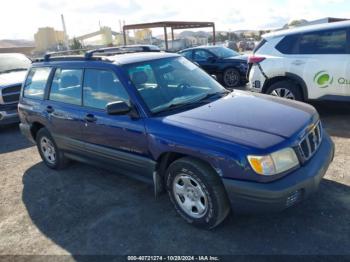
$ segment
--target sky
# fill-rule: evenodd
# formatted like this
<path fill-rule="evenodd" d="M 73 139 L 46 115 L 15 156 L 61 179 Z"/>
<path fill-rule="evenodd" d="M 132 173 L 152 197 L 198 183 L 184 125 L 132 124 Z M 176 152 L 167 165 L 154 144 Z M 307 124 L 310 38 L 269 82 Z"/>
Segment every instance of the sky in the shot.
<path fill-rule="evenodd" d="M 350 18 L 350 0 L 344 0 L 216 0 L 53 0 L 1 0 L 0 19 L 1 28 L 0 33 L 0 39 L 25 39 L 32 40 L 36 31 L 40 27 L 50 26 L 62 31 L 62 25 L 60 15 L 64 14 L 67 30 L 69 37 L 78 36 L 98 30 L 99 25 L 112 27 L 114 31 L 119 31 L 119 19 L 127 24 L 171 20 L 194 21 L 211 21 L 215 22 L 217 30 L 254 30 L 278 28 L 295 19 L 304 19 L 311 20 L 326 17 L 333 17 Z"/>

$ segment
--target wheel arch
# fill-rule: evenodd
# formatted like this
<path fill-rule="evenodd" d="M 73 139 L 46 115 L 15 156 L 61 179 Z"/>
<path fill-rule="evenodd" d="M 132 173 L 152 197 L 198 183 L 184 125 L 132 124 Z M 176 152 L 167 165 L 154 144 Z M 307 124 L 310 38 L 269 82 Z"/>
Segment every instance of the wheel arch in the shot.
<path fill-rule="evenodd" d="M 237 65 L 233 64 L 226 64 L 228 65 L 224 65 L 222 69 L 222 73 L 223 75 L 225 71 L 229 69 L 233 69 L 237 70 L 241 75 L 241 71 L 238 64 Z"/>
<path fill-rule="evenodd" d="M 194 155 L 177 152 L 174 152 L 170 151 L 168 152 L 164 152 L 160 154 L 156 161 L 157 163 L 155 169 L 154 178 L 155 194 L 157 195 L 160 193 L 165 191 L 166 173 L 167 170 L 170 165 L 177 160 L 181 158 L 188 157 L 189 157 L 201 162 L 209 167 L 215 172 L 217 173 L 217 170 L 209 161 Z"/>
<path fill-rule="evenodd" d="M 36 139 L 36 137 L 38 132 L 41 128 L 45 128 L 45 125 L 41 123 L 36 121 L 37 122 L 33 122 L 30 126 L 30 131 L 32 136 L 35 141 Z"/>
<path fill-rule="evenodd" d="M 263 87 L 262 90 L 263 93 L 266 93 L 269 87 L 277 82 L 286 80 L 291 81 L 297 85 L 298 85 L 302 93 L 303 99 L 304 101 L 308 99 L 308 92 L 306 84 L 304 80 L 299 76 L 293 73 L 287 72 L 286 72 L 284 76 L 277 76 L 270 78 L 268 78 L 265 82 Z"/>
<path fill-rule="evenodd" d="M 160 155 L 157 159 L 156 162 L 157 162 L 156 166 L 156 170 L 162 174 L 163 175 L 164 175 L 167 169 L 170 165 L 170 164 L 179 159 L 185 157 L 189 157 L 197 160 L 204 163 L 205 164 L 210 166 L 214 171 L 216 170 L 211 163 L 207 160 L 194 155 L 176 152 L 168 151 L 170 152 L 165 152 Z"/>

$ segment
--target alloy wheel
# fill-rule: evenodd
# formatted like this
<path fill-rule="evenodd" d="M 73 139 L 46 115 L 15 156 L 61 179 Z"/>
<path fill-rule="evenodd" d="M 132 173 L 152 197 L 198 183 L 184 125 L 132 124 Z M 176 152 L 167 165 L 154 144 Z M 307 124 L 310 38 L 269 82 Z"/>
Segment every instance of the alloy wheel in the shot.
<path fill-rule="evenodd" d="M 234 87 L 238 85 L 240 80 L 240 76 L 239 75 L 235 69 L 229 69 L 225 72 L 224 77 L 224 82 L 226 86 L 230 87 Z"/>
<path fill-rule="evenodd" d="M 276 88 L 278 89 L 274 89 L 271 93 L 271 95 L 280 97 L 288 99 L 295 100 L 295 96 L 294 95 L 289 89 L 283 88 Z"/>

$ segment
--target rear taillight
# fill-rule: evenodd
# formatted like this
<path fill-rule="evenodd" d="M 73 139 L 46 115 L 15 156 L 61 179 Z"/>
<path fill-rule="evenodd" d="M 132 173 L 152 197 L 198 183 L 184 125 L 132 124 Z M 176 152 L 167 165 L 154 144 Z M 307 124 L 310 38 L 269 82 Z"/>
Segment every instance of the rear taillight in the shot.
<path fill-rule="evenodd" d="M 249 56 L 248 61 L 248 63 L 252 64 L 256 64 L 261 62 L 267 58 L 259 56 L 251 55 L 253 56 Z"/>

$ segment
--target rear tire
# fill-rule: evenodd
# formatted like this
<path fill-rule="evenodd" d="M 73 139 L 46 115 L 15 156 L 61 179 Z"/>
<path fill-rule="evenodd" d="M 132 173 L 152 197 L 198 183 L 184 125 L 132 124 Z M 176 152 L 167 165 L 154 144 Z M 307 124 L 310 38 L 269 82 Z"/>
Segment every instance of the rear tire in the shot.
<path fill-rule="evenodd" d="M 184 157 L 173 162 L 169 167 L 167 171 L 167 177 L 166 181 L 168 194 L 178 213 L 189 223 L 202 228 L 210 229 L 215 227 L 223 221 L 229 213 L 230 209 L 230 205 L 223 185 L 219 177 L 211 167 L 205 163 L 190 157 Z"/>
<path fill-rule="evenodd" d="M 232 88 L 239 86 L 241 83 L 241 78 L 240 74 L 238 70 L 234 68 L 229 68 L 225 70 L 223 74 L 223 82 L 225 87 Z"/>
<path fill-rule="evenodd" d="M 302 101 L 303 101 L 303 96 L 299 86 L 295 83 L 289 80 L 283 80 L 273 84 L 268 88 L 266 93 L 271 95 L 280 97 L 293 100 Z"/>
<path fill-rule="evenodd" d="M 56 144 L 49 131 L 45 128 L 41 128 L 37 133 L 36 138 L 36 142 L 39 153 L 42 159 L 47 166 L 52 169 L 61 169 L 67 166 L 67 165 L 69 161 L 68 160 L 64 155 L 58 148 Z"/>

